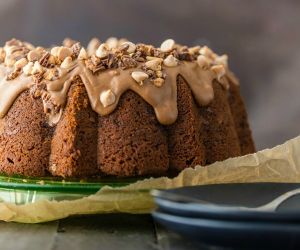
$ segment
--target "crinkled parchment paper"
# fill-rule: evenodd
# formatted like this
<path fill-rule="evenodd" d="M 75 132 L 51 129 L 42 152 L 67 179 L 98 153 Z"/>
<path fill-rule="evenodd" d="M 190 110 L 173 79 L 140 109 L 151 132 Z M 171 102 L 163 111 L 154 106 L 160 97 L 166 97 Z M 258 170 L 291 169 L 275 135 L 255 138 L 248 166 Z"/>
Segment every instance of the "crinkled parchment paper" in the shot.
<path fill-rule="evenodd" d="M 95 194 L 81 199 L 69 201 L 54 201 L 42 200 L 37 202 L 24 205 L 19 205 L 7 203 L 0 203 L 0 220 L 30 223 L 34 223 L 58 219 L 77 214 L 110 213 L 118 212 L 137 213 L 149 213 L 154 207 L 154 203 L 149 193 L 147 190 L 156 188 L 163 189 L 176 188 L 184 186 L 199 185 L 221 183 L 262 182 L 300 182 L 300 136 L 272 149 L 267 149 L 259 152 L 241 157 L 233 158 L 222 162 L 218 162 L 206 167 L 197 166 L 195 169 L 190 168 L 183 171 L 176 177 L 171 179 L 166 177 L 145 179 L 121 188 L 115 188 L 105 187 Z"/>

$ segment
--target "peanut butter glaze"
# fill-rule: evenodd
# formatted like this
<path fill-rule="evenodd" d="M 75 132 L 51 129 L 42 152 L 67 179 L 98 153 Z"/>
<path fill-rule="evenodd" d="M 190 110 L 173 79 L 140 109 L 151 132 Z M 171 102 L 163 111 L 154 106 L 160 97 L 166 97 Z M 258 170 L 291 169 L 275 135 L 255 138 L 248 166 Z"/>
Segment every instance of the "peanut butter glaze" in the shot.
<path fill-rule="evenodd" d="M 33 84 L 31 77 L 27 77 L 23 75 L 13 80 L 9 81 L 6 80 L 7 69 L 2 65 L 0 65 L 0 118 L 3 118 L 19 95 L 24 91 L 30 88 Z"/>
<path fill-rule="evenodd" d="M 58 79 L 52 81 L 43 79 L 43 82 L 46 86 L 45 94 L 42 97 L 44 104 L 46 103 L 44 99 L 50 100 L 57 108 L 47 113 L 50 125 L 54 125 L 58 122 L 60 118 L 67 100 L 67 95 L 71 85 L 74 80 L 74 77 L 79 76 L 87 91 L 92 109 L 100 115 L 107 115 L 114 111 L 122 94 L 128 90 L 132 90 L 139 95 L 148 103 L 153 107 L 158 120 L 161 124 L 168 125 L 175 122 L 178 114 L 177 105 L 177 77 L 180 75 L 185 79 L 191 90 L 197 103 L 202 106 L 207 105 L 214 99 L 214 92 L 212 86 L 213 81 L 216 80 L 226 88 L 228 87 L 228 79 L 235 82 L 234 76 L 226 69 L 226 74 L 220 77 L 216 72 L 210 68 L 204 68 L 195 61 L 179 61 L 177 66 L 173 67 L 162 66 L 162 71 L 165 75 L 164 83 L 159 87 L 155 85 L 148 78 L 139 83 L 132 78 L 131 73 L 135 71 L 142 71 L 142 63 L 138 63 L 136 67 L 125 69 L 117 68 L 104 70 L 94 74 L 91 70 L 87 68 L 83 60 L 76 59 L 72 63 L 69 68 L 61 68 L 56 66 L 59 73 Z M 31 88 L 34 84 L 32 78 L 22 73 L 13 80 L 7 80 L 6 76 L 13 68 L 0 65 L 0 118 L 4 117 L 18 96 L 23 92 Z M 112 92 L 115 98 L 113 103 L 105 106 L 101 102 L 100 95 L 104 92 L 109 90 Z"/>

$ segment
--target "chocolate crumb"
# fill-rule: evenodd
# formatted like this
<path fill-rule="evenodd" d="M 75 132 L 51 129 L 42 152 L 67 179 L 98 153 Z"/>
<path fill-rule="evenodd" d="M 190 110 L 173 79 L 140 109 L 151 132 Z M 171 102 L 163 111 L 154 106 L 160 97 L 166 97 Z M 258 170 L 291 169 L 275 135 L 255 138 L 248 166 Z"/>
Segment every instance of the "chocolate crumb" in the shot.
<path fill-rule="evenodd" d="M 154 79 L 156 76 L 155 72 L 153 70 L 147 69 L 145 72 L 147 73 L 150 79 Z"/>
<path fill-rule="evenodd" d="M 43 74 L 43 72 L 41 73 L 37 73 L 32 76 L 34 84 L 35 83 L 40 83 L 43 79 L 44 72 Z"/>
<path fill-rule="evenodd" d="M 46 52 L 41 58 L 39 61 L 40 65 L 44 67 L 48 67 L 50 66 L 49 62 L 50 54 L 49 52 Z"/>
<path fill-rule="evenodd" d="M 127 55 L 123 55 L 121 58 L 121 61 L 119 65 L 122 69 L 126 69 L 135 67 L 137 66 L 137 62 L 134 59 Z"/>
<path fill-rule="evenodd" d="M 17 69 L 15 70 L 6 76 L 6 80 L 8 81 L 12 80 L 16 78 L 20 75 L 21 71 L 21 69 Z"/>
<path fill-rule="evenodd" d="M 118 66 L 118 59 L 116 55 L 111 53 L 108 55 L 108 57 L 106 61 L 107 62 L 106 64 L 108 68 L 114 68 Z"/>
<path fill-rule="evenodd" d="M 138 62 L 145 62 L 146 61 L 145 56 L 141 51 L 137 51 L 137 52 L 133 54 L 132 58 Z"/>
<path fill-rule="evenodd" d="M 89 59 L 85 61 L 85 64 L 87 68 L 93 72 L 93 74 L 94 74 L 102 70 L 106 69 L 106 67 L 105 66 L 101 64 L 95 65 L 92 61 L 92 59 Z"/>
<path fill-rule="evenodd" d="M 79 54 L 81 49 L 81 45 L 80 42 L 76 42 L 78 43 L 73 44 L 71 48 L 72 50 L 72 54 L 71 56 L 73 60 L 77 58 Z"/>

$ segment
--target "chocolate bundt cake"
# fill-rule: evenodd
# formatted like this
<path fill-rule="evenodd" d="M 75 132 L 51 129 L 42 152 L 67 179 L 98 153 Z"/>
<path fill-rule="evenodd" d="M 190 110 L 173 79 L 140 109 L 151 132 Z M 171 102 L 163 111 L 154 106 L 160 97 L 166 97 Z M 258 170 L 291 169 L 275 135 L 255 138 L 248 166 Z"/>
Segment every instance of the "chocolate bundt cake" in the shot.
<path fill-rule="evenodd" d="M 228 68 L 226 55 L 218 56 L 207 47 L 188 47 L 177 44 L 171 39 L 164 41 L 159 48 L 149 45 L 132 43 L 128 41 L 110 38 L 106 43 L 100 43 L 97 39 L 93 39 L 86 49 L 77 42 L 69 39 L 64 42 L 63 46 L 46 49 L 13 39 L 0 48 L 0 172 L 8 175 L 37 176 L 87 177 L 96 176 L 116 176 L 120 177 L 149 175 L 156 176 L 177 173 L 186 168 L 199 164 L 203 166 L 217 161 L 254 152 L 255 150 L 243 101 L 240 95 L 238 81 Z"/>

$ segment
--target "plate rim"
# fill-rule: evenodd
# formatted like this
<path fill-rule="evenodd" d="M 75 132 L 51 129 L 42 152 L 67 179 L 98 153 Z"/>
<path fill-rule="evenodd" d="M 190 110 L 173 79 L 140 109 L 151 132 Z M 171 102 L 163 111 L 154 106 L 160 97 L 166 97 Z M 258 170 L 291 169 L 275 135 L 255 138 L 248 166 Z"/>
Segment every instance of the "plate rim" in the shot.
<path fill-rule="evenodd" d="M 113 188 L 122 187 L 133 183 L 139 180 L 138 178 L 125 179 L 121 179 L 115 178 L 116 179 L 109 178 L 105 179 L 85 180 L 69 180 L 59 179 L 55 177 L 38 177 L 34 178 L 15 176 L 10 176 L 0 175 L 0 189 L 4 190 L 33 190 L 41 192 L 79 193 L 86 194 L 91 194 L 96 192 L 105 186 L 108 186 Z"/>

